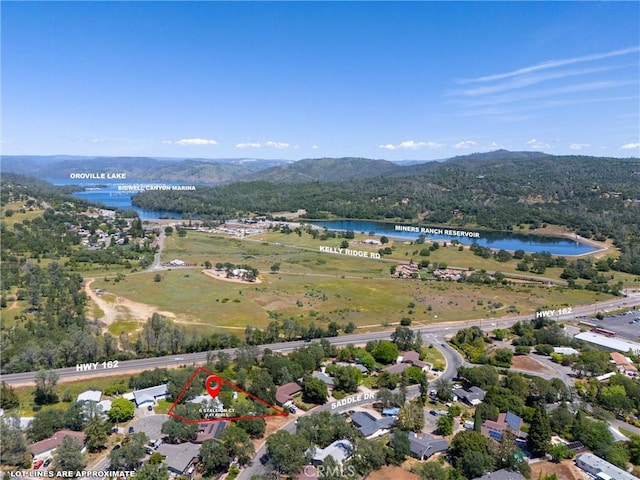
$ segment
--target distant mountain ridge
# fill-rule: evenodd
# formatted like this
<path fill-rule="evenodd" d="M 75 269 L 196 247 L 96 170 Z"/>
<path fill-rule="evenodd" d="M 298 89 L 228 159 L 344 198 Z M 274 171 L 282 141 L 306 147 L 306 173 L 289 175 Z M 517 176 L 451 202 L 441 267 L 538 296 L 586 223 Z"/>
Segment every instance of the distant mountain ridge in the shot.
<path fill-rule="evenodd" d="M 433 161 L 400 161 L 396 162 L 355 157 L 302 159 L 298 161 L 245 158 L 223 158 L 219 159 L 132 157 L 79 157 L 59 155 L 53 156 L 1 156 L 0 171 L 18 173 L 42 179 L 66 179 L 73 173 L 125 173 L 127 181 L 151 181 L 182 182 L 215 185 L 219 185 L 260 180 L 276 183 L 330 182 L 381 177 L 394 177 L 429 174 L 446 164 L 448 170 L 464 169 L 481 173 L 483 168 L 490 165 L 493 170 L 500 165 L 511 165 L 515 162 L 530 161 L 536 163 L 544 161 L 575 158 L 571 156 L 556 156 L 541 152 L 496 150 L 491 152 L 476 153 Z"/>

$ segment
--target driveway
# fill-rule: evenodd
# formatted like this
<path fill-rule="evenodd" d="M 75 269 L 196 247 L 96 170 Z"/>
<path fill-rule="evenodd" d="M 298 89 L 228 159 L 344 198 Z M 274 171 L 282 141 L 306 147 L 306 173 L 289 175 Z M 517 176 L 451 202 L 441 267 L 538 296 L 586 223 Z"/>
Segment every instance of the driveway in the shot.
<path fill-rule="evenodd" d="M 146 433 L 149 439 L 158 439 L 162 438 L 161 427 L 170 417 L 168 415 L 160 414 L 158 415 L 148 415 L 144 417 L 135 419 L 129 424 L 134 428 L 135 432 L 142 432 Z"/>

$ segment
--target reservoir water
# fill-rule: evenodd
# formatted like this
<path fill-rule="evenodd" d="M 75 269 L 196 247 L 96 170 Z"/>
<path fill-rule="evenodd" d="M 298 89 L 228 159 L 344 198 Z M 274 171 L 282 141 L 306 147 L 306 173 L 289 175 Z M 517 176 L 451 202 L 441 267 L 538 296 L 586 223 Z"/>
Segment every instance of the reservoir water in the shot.
<path fill-rule="evenodd" d="M 108 207 L 137 211 L 140 219 L 145 220 L 165 218 L 171 218 L 182 219 L 182 214 L 175 212 L 166 211 L 146 210 L 132 205 L 131 200 L 133 196 L 139 192 L 128 190 L 121 190 L 122 186 L 138 185 L 144 188 L 160 185 L 175 186 L 184 184 L 179 183 L 165 182 L 154 182 L 118 181 L 102 180 L 90 183 L 82 181 L 67 179 L 50 179 L 49 182 L 55 185 L 79 185 L 88 189 L 87 190 L 73 193 L 73 196 L 84 199 L 91 202 L 100 203 Z"/>
<path fill-rule="evenodd" d="M 513 251 L 520 249 L 529 253 L 548 252 L 554 255 L 578 255 L 592 252 L 597 250 L 593 247 L 567 238 L 517 233 L 479 230 L 475 231 L 470 231 L 459 228 L 451 228 L 451 230 L 462 230 L 471 234 L 477 233 L 480 237 L 476 238 L 429 233 L 424 235 L 429 239 L 448 242 L 455 239 L 465 244 L 473 243 L 496 250 L 502 249 Z M 395 225 L 402 225 L 383 222 L 346 220 L 340 221 L 316 221 L 308 222 L 321 227 L 325 227 L 331 230 L 353 231 L 357 233 L 367 233 L 372 232 L 376 235 L 383 235 L 399 239 L 416 240 L 421 233 L 395 230 Z"/>
<path fill-rule="evenodd" d="M 566 238 L 506 232 L 486 231 L 478 230 L 479 238 L 472 238 L 431 233 L 426 235 L 429 239 L 440 241 L 450 241 L 454 239 L 466 244 L 474 243 L 496 250 L 503 249 L 512 251 L 521 249 L 529 253 L 541 252 L 545 251 L 555 255 L 578 255 L 592 252 L 597 250 L 591 246 Z M 101 180 L 91 184 L 82 182 L 82 186 L 90 189 L 74 193 L 74 196 L 115 208 L 135 210 L 142 220 L 169 218 L 181 219 L 183 215 L 177 212 L 146 210 L 131 205 L 132 196 L 137 192 L 119 190 L 117 186 L 135 184 L 145 187 L 149 185 L 158 185 L 159 182 L 130 182 Z M 369 221 L 343 220 L 339 221 L 310 221 L 309 223 L 332 230 L 337 230 L 369 233 L 407 240 L 415 240 L 420 235 L 419 233 L 395 230 L 395 224 L 383 222 Z M 76 185 L 81 182 L 68 179 L 53 179 L 49 181 L 55 185 Z M 184 185 L 179 183 L 162 182 L 162 185 Z M 96 184 L 103 187 L 96 189 Z M 457 230 L 463 229 L 451 228 Z"/>

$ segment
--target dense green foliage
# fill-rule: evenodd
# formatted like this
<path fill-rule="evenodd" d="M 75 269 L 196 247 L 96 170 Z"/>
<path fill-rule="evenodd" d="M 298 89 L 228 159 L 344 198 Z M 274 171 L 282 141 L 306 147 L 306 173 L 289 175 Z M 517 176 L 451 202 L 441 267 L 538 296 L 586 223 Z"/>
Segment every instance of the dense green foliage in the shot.
<path fill-rule="evenodd" d="M 637 201 L 640 197 L 639 161 L 573 156 L 520 155 L 502 151 L 482 155 L 473 155 L 444 162 L 400 168 L 391 176 L 335 182 L 321 182 L 281 185 L 264 181 L 245 182 L 217 188 L 201 188 L 194 192 L 144 192 L 134 197 L 134 205 L 150 209 L 165 209 L 219 219 L 234 217 L 244 213 L 306 210 L 308 218 L 326 218 L 330 215 L 343 218 L 417 221 L 458 226 L 477 226 L 500 230 L 511 230 L 525 224 L 539 226 L 546 223 L 565 225 L 587 238 L 604 239 L 610 236 L 622 250 L 622 256 L 611 264 L 612 269 L 640 274 L 640 225 Z"/>

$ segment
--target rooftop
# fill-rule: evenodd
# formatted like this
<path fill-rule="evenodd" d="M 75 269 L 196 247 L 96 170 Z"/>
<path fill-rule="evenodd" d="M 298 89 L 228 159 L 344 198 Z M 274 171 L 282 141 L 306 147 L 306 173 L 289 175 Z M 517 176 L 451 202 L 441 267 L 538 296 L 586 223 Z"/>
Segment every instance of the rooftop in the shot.
<path fill-rule="evenodd" d="M 84 401 L 91 401 L 96 402 L 96 403 L 101 401 L 102 393 L 101 391 L 93 390 L 88 390 L 79 394 L 76 400 L 77 402 Z"/>
<path fill-rule="evenodd" d="M 617 338 L 613 338 L 592 332 L 582 332 L 574 336 L 574 338 L 601 346 L 608 349 L 626 353 L 631 350 L 634 354 L 640 354 L 640 344 L 633 342 Z"/>
<path fill-rule="evenodd" d="M 293 395 L 301 391 L 302 387 L 298 383 L 294 382 L 290 382 L 281 386 L 277 388 L 275 398 L 276 396 L 276 402 L 281 405 L 291 400 Z"/>
<path fill-rule="evenodd" d="M 324 462 L 328 456 L 332 456 L 335 461 L 339 464 L 341 464 L 350 458 L 353 450 L 353 446 L 349 440 L 336 440 L 325 448 L 321 449 L 315 448 L 313 454 L 313 462 L 316 464 Z"/>
<path fill-rule="evenodd" d="M 410 450 L 418 459 L 426 459 L 436 453 L 448 450 L 449 446 L 448 442 L 442 438 L 435 438 L 427 434 L 423 434 L 420 436 L 414 432 L 410 432 L 408 436 L 410 444 Z"/>
<path fill-rule="evenodd" d="M 168 469 L 175 472 L 184 473 L 190 465 L 194 458 L 199 455 L 200 445 L 189 442 L 175 445 L 163 443 L 158 447 L 157 451 L 161 454 L 166 457 L 165 462 Z"/>
<path fill-rule="evenodd" d="M 474 480 L 527 480 L 524 476 L 518 472 L 514 471 L 510 469 L 502 469 L 494 472 L 488 473 L 480 477 Z"/>
<path fill-rule="evenodd" d="M 614 465 L 595 455 L 590 453 L 585 453 L 577 456 L 576 461 L 577 466 L 593 475 L 597 475 L 603 473 L 616 480 L 636 480 L 638 478 Z"/>
<path fill-rule="evenodd" d="M 47 452 L 61 445 L 65 436 L 69 436 L 78 440 L 82 443 L 84 443 L 85 437 L 85 433 L 68 430 L 60 430 L 50 437 L 46 439 L 34 443 L 29 446 L 29 450 L 36 456 L 45 452 Z"/>

